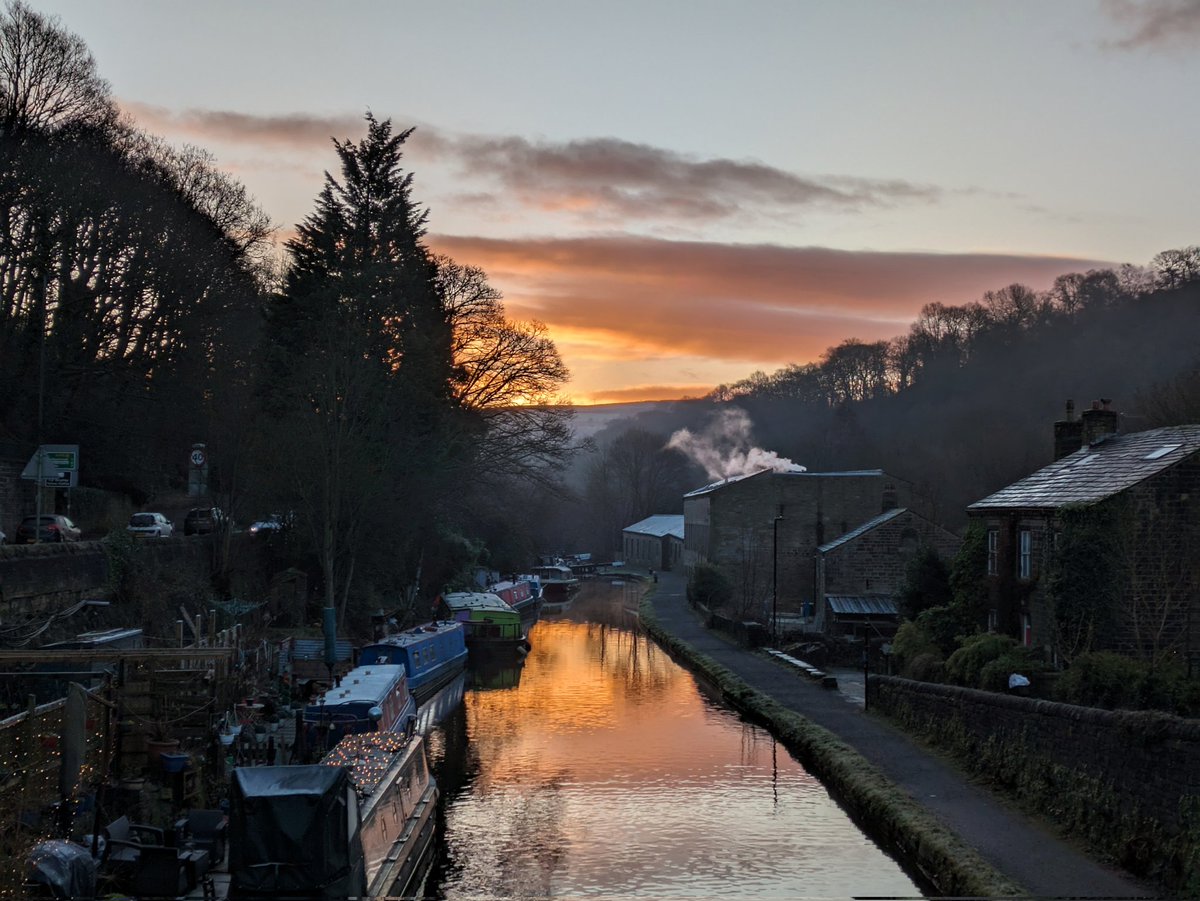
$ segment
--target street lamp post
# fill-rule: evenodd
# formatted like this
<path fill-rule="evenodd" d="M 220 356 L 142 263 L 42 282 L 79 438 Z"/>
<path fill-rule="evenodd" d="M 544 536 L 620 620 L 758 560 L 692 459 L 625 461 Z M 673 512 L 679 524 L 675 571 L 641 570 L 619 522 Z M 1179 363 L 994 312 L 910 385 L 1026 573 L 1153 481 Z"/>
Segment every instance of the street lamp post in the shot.
<path fill-rule="evenodd" d="M 771 631 L 773 644 L 778 647 L 778 523 L 784 518 L 782 514 L 777 514 L 773 520 L 773 567 L 772 600 L 772 626 Z"/>

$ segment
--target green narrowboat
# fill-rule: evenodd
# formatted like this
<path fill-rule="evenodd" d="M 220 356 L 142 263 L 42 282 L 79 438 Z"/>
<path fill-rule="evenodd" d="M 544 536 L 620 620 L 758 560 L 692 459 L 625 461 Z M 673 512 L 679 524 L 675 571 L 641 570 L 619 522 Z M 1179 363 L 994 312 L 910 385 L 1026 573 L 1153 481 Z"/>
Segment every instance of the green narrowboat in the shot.
<path fill-rule="evenodd" d="M 467 648 L 472 655 L 477 657 L 491 653 L 527 653 L 530 647 L 521 619 L 520 613 L 496 594 L 484 592 L 452 592 L 441 595 L 437 600 L 435 610 L 438 618 L 454 620 L 463 623 Z"/>

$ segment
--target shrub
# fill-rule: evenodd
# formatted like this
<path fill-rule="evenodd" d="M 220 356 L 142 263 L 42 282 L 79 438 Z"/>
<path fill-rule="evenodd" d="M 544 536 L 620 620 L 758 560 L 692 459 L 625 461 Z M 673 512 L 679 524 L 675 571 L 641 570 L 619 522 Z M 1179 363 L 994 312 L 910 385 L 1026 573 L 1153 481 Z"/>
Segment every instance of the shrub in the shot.
<path fill-rule="evenodd" d="M 942 657 L 939 647 L 927 630 L 917 623 L 910 621 L 901 624 L 892 640 L 892 656 L 900 674 L 908 678 L 920 678 L 910 671 L 913 663 L 919 658 L 932 658 L 940 661 Z"/>
<path fill-rule="evenodd" d="M 1134 659 L 1109 651 L 1083 653 L 1075 659 L 1057 684 L 1058 699 L 1067 703 L 1108 709 L 1137 707 L 1138 686 L 1144 674 L 1142 665 Z"/>
<path fill-rule="evenodd" d="M 901 612 L 907 619 L 914 619 L 922 612 L 933 607 L 947 606 L 952 600 L 948 568 L 933 546 L 921 546 L 918 552 L 906 566 L 905 579 L 898 592 L 897 601 Z"/>
<path fill-rule="evenodd" d="M 1066 703 L 1110 709 L 1147 709 L 1160 710 L 1183 716 L 1193 716 L 1200 712 L 1200 682 L 1188 678 L 1182 666 L 1175 663 L 1161 664 L 1157 666 L 1110 651 L 1081 654 L 1057 682 L 1056 698 Z"/>
<path fill-rule="evenodd" d="M 980 687 L 982 671 L 987 664 L 1004 657 L 1017 653 L 1017 644 L 1014 638 L 993 633 L 982 633 L 968 638 L 946 661 L 946 676 L 949 681 L 958 685 L 975 688 Z"/>
<path fill-rule="evenodd" d="M 1005 692 L 1009 691 L 1009 678 L 1011 674 L 1017 673 L 1031 679 L 1036 673 L 1044 672 L 1047 668 L 1043 662 L 1031 658 L 1028 652 L 1022 648 L 1017 648 L 985 664 L 981 669 L 976 687 L 986 691 Z"/>
<path fill-rule="evenodd" d="M 701 563 L 695 567 L 687 587 L 687 596 L 690 603 L 713 609 L 719 609 L 731 602 L 733 595 L 733 587 L 729 579 L 721 569 L 709 563 Z"/>
<path fill-rule="evenodd" d="M 908 660 L 900 674 L 904 677 L 924 682 L 944 682 L 944 662 L 939 653 L 921 653 Z"/>

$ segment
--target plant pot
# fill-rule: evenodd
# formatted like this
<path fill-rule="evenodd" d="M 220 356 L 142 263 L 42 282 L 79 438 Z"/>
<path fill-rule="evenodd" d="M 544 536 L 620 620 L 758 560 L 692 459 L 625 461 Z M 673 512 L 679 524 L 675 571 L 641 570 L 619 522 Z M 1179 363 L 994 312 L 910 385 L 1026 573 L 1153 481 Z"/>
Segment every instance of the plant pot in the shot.
<path fill-rule="evenodd" d="M 151 761 L 157 761 L 162 754 L 174 753 L 178 750 L 180 743 L 178 739 L 149 739 L 146 743 L 146 753 Z"/>

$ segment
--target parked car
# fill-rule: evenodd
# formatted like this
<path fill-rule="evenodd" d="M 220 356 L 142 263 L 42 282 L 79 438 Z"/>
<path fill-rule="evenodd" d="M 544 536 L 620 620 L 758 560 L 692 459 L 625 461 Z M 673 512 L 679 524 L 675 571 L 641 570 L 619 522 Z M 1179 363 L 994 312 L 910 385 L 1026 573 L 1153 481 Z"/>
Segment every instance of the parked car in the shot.
<path fill-rule="evenodd" d="M 133 514 L 127 526 L 127 531 L 136 537 L 166 538 L 172 536 L 174 529 L 173 525 L 164 514 L 156 512 L 142 512 Z"/>
<path fill-rule="evenodd" d="M 224 516 L 218 507 L 197 507 L 189 510 L 185 516 L 184 525 L 184 535 L 205 534 L 214 532 Z"/>
<path fill-rule="evenodd" d="M 37 516 L 27 516 L 20 522 L 14 537 L 14 543 L 55 542 L 79 541 L 81 536 L 81 530 L 67 516 L 54 514 L 41 514 L 40 523 Z"/>
<path fill-rule="evenodd" d="M 250 524 L 250 535 L 274 535 L 291 528 L 295 520 L 293 513 L 272 513 L 269 517 Z"/>

